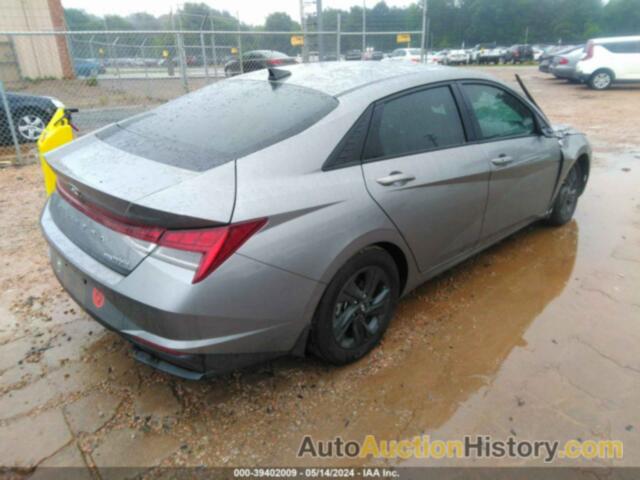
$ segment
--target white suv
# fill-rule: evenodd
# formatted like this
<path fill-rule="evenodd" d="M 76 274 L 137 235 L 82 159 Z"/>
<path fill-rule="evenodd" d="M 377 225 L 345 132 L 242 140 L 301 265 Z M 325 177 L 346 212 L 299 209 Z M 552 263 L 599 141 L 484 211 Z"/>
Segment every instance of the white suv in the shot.
<path fill-rule="evenodd" d="M 608 89 L 615 82 L 625 82 L 640 81 L 640 36 L 628 36 L 626 37 L 616 37 L 592 39 L 586 44 L 584 57 L 576 64 L 576 75 L 592 88 L 598 90 Z"/>

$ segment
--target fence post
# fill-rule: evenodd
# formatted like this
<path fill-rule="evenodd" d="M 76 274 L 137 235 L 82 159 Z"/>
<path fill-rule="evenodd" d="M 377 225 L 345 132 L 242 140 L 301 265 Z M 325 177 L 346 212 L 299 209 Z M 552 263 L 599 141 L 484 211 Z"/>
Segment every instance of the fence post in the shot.
<path fill-rule="evenodd" d="M 208 62 L 205 45 L 204 40 L 204 36 L 203 32 L 200 32 L 200 39 L 202 56 L 204 69 L 205 78 L 209 78 Z"/>
<path fill-rule="evenodd" d="M 242 44 L 242 35 L 240 30 L 241 28 L 241 24 L 240 19 L 239 12 L 237 13 L 238 29 L 238 55 L 240 70 L 241 74 L 244 73 L 243 57 Z"/>
<path fill-rule="evenodd" d="M 427 17 L 427 0 L 423 0 L 422 24 L 421 35 L 421 63 L 426 63 L 426 53 L 425 49 L 426 43 L 426 39 L 427 31 L 426 33 Z"/>
<path fill-rule="evenodd" d="M 213 17 L 210 13 L 211 35 L 212 58 L 214 69 L 214 77 L 218 78 L 217 54 L 216 50 L 215 35 L 214 22 Z"/>
<path fill-rule="evenodd" d="M 366 0 L 363 0 L 362 21 L 362 52 L 363 56 L 366 49 Z"/>
<path fill-rule="evenodd" d="M 338 11 L 337 16 L 336 43 L 336 47 L 337 61 L 341 61 L 341 15 Z"/>
<path fill-rule="evenodd" d="M 4 84 L 2 80 L 0 80 L 0 101 L 2 104 L 7 121 L 13 143 L 15 148 L 17 161 L 21 164 L 22 162 L 22 158 L 20 146 L 16 134 L 15 127 L 8 102 L 5 93 Z"/>
<path fill-rule="evenodd" d="M 187 78 L 186 61 L 186 57 L 184 49 L 183 39 L 182 32 L 178 32 L 176 35 L 178 50 L 178 54 L 180 61 L 180 65 L 181 77 L 183 86 L 185 93 L 189 93 L 189 87 Z"/>

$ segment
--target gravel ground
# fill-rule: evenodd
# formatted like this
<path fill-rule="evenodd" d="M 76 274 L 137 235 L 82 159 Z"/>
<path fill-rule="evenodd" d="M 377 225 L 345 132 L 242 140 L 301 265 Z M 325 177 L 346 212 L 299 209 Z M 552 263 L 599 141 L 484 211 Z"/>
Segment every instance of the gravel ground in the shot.
<path fill-rule="evenodd" d="M 597 93 L 580 86 L 556 81 L 530 67 L 486 67 L 487 71 L 508 80 L 518 71 L 553 123 L 569 123 L 588 133 L 596 152 L 590 183 L 572 223 L 556 230 L 536 224 L 428 283 L 403 300 L 382 345 L 362 361 L 344 368 L 329 367 L 313 359 L 297 360 L 287 358 L 197 384 L 173 378 L 135 362 L 126 343 L 91 320 L 60 288 L 48 264 L 47 249 L 38 227 L 38 217 L 45 199 L 38 165 L 0 169 L 0 432 L 0 465 L 21 467 L 26 472 L 45 466 L 97 467 L 100 474 L 109 474 L 107 467 L 126 466 L 153 476 L 155 466 L 337 465 L 355 463 L 351 460 L 311 460 L 295 458 L 303 435 L 360 440 L 368 433 L 384 439 L 401 439 L 424 433 L 440 438 L 457 438 L 464 434 L 514 435 L 532 439 L 622 439 L 625 443 L 625 456 L 618 464 L 640 466 L 640 361 L 637 354 L 640 343 L 640 137 L 637 132 L 639 87 L 620 87 Z M 487 460 L 482 465 L 528 464 L 524 461 Z"/>

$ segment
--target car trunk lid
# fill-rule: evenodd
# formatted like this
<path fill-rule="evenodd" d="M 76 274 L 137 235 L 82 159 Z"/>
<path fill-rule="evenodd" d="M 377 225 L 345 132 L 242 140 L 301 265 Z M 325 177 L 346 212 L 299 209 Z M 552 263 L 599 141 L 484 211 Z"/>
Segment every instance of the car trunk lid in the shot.
<path fill-rule="evenodd" d="M 203 172 L 188 170 L 149 159 L 126 151 L 102 140 L 97 135 L 89 135 L 50 153 L 46 158 L 58 176 L 58 193 L 52 198 L 50 206 L 52 217 L 57 225 L 77 246 L 97 260 L 122 274 L 130 273 L 155 247 L 157 239 L 152 232 L 169 229 L 202 228 L 230 223 L 235 197 L 235 166 L 233 161 Z M 149 138 L 137 140 L 143 143 L 156 142 Z M 174 145 L 173 155 L 180 155 Z"/>

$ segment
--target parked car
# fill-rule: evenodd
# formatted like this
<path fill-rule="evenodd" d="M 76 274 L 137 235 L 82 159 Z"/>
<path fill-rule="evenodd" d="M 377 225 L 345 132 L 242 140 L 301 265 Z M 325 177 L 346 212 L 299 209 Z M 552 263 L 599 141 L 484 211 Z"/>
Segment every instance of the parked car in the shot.
<path fill-rule="evenodd" d="M 498 48 L 495 43 L 479 43 L 472 49 L 471 60 L 472 63 L 490 63 L 490 59 L 494 58 L 497 53 L 496 49 Z M 490 56 L 488 53 L 493 51 Z"/>
<path fill-rule="evenodd" d="M 467 64 L 470 62 L 470 58 L 466 50 L 461 49 L 457 50 L 449 50 L 443 62 L 447 65 L 458 65 Z"/>
<path fill-rule="evenodd" d="M 608 89 L 613 83 L 634 82 L 640 82 L 640 36 L 629 36 L 625 37 L 613 37 L 592 39 L 586 44 L 584 57 L 576 64 L 576 71 L 579 78 L 588 84 L 590 88 L 598 90 Z"/>
<path fill-rule="evenodd" d="M 385 62 L 403 62 L 420 63 L 421 59 L 421 50 L 418 48 L 399 48 L 392 51 L 390 56 L 384 59 Z"/>
<path fill-rule="evenodd" d="M 76 76 L 81 77 L 95 77 L 99 74 L 102 74 L 106 73 L 106 68 L 102 64 L 95 61 L 90 60 L 86 59 L 74 59 L 74 67 Z"/>
<path fill-rule="evenodd" d="M 539 64 L 538 68 L 540 72 L 546 73 L 550 73 L 550 68 L 553 57 L 557 55 L 561 55 L 570 51 L 576 48 L 576 45 L 555 46 L 547 48 L 539 58 Z"/>
<path fill-rule="evenodd" d="M 361 60 L 362 58 L 362 54 L 361 50 L 356 49 L 352 49 L 352 50 L 347 51 L 344 57 L 346 61 L 354 61 Z"/>
<path fill-rule="evenodd" d="M 511 63 L 513 64 L 526 62 L 533 61 L 534 57 L 533 48 L 529 45 L 518 44 L 510 47 L 506 52 L 504 56 L 504 61 L 507 63 Z"/>
<path fill-rule="evenodd" d="M 7 92 L 6 96 L 16 137 L 19 143 L 29 143 L 37 141 L 40 135 L 44 130 L 53 115 L 58 108 L 64 108 L 64 105 L 57 99 L 52 97 L 21 94 L 17 93 Z M 0 103 L 0 145 L 8 145 L 12 143 L 13 139 L 5 111 Z"/>
<path fill-rule="evenodd" d="M 381 61 L 384 57 L 384 56 L 383 52 L 379 51 L 372 50 L 368 50 L 363 54 L 362 58 L 363 60 L 372 61 Z"/>
<path fill-rule="evenodd" d="M 189 378 L 198 378 L 281 355 L 311 352 L 332 363 L 345 364 L 361 358 L 379 343 L 393 316 L 399 298 L 442 271 L 541 218 L 556 226 L 570 221 L 588 177 L 591 149 L 585 136 L 574 131 L 555 130 L 540 109 L 506 85 L 482 73 L 401 63 L 339 62 L 279 68 L 277 79 L 265 72 L 255 72 L 204 87 L 146 113 L 88 135 L 46 155 L 58 178 L 58 187 L 44 208 L 40 223 L 50 247 L 52 268 L 64 288 L 91 316 L 135 345 L 135 358 L 157 368 Z M 82 167 L 90 157 L 91 169 Z"/>
<path fill-rule="evenodd" d="M 584 46 L 579 46 L 561 55 L 554 56 L 550 67 L 550 71 L 557 79 L 564 79 L 575 82 L 580 81 L 576 71 L 577 62 L 584 56 Z"/>
<path fill-rule="evenodd" d="M 227 77 L 271 67 L 277 67 L 297 64 L 296 60 L 284 53 L 272 50 L 256 50 L 247 52 L 242 55 L 242 69 L 240 60 L 236 58 L 226 63 L 224 67 L 225 76 Z"/>
<path fill-rule="evenodd" d="M 479 53 L 478 58 L 478 64 L 499 64 L 503 62 L 507 49 L 504 47 L 499 46 L 495 46 L 492 48 L 488 48 L 484 49 Z"/>

